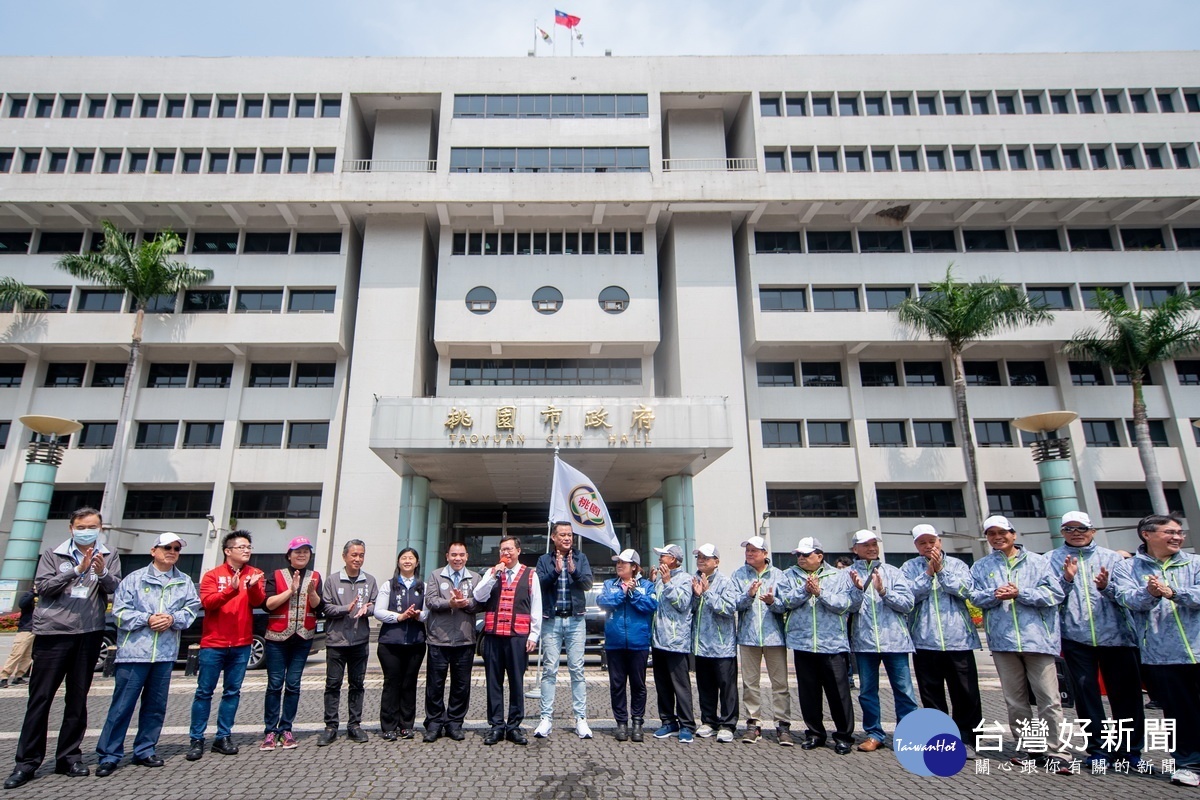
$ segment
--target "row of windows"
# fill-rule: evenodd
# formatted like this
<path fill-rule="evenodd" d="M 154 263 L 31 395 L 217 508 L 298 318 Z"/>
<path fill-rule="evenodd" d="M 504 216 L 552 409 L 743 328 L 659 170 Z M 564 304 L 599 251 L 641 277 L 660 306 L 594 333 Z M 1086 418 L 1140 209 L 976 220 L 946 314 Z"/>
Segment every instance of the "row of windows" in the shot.
<path fill-rule="evenodd" d="M 272 149 L 236 148 L 177 149 L 173 148 L 134 149 L 106 148 L 64 148 L 19 147 L 15 150 L 9 149 L 0 150 L 0 173 L 15 171 L 27 174 L 60 174 L 70 172 L 77 174 L 201 174 L 284 174 L 334 173 L 336 151 L 305 148 Z"/>
<path fill-rule="evenodd" d="M 452 255 L 626 255 L 644 255 L 644 236 L 642 231 L 614 230 L 592 231 L 555 231 L 518 232 L 510 231 L 480 232 L 455 232 L 452 237 Z"/>
<path fill-rule="evenodd" d="M 1163 169 L 1168 168 L 1191 169 L 1199 162 L 1196 142 L 1180 143 L 1027 145 L 887 145 L 866 147 L 814 146 L 767 147 L 764 151 L 764 168 L 766 172 L 821 173 L 912 172 L 945 172 L 1054 170 Z"/>
<path fill-rule="evenodd" d="M 186 118 L 339 118 L 341 109 L 341 95 L 237 94 L 221 95 L 202 94 L 176 95 L 142 94 L 132 95 L 89 93 L 84 95 L 22 94 L 6 94 L 3 107 L 8 118 Z"/>
<path fill-rule="evenodd" d="M 640 359 L 582 359 L 451 359 L 449 382 L 451 386 L 591 386 L 614 385 L 638 386 L 642 384 L 642 367 Z"/>
<path fill-rule="evenodd" d="M 164 314 L 181 313 L 280 313 L 285 306 L 287 313 L 334 313 L 337 290 L 331 289 L 305 289 L 291 288 L 286 290 L 287 302 L 284 306 L 285 288 L 255 288 L 234 290 L 224 289 L 188 290 L 183 292 L 181 301 L 176 295 L 162 295 L 151 299 L 146 306 L 146 313 Z M 37 309 L 35 313 L 120 313 L 127 310 L 133 311 L 133 301 L 123 290 L 43 287 L 49 303 L 43 308 Z M 236 299 L 231 309 L 230 298 Z M 13 311 L 11 307 L 1 310 Z"/>
<path fill-rule="evenodd" d="M 1200 93 L 1194 89 L 1164 88 L 1152 89 L 1133 88 L 1127 89 L 1028 90 L 1024 91 L 943 91 L 841 92 L 833 93 L 781 92 L 760 94 L 760 114 L 764 117 L 815 117 L 981 115 L 1095 114 L 1200 112 Z"/>
<path fill-rule="evenodd" d="M 249 365 L 247 372 L 247 387 L 252 388 L 288 387 L 297 388 L 331 388 L 334 384 L 336 364 L 327 362 L 257 362 Z M 229 363 L 178 363 L 156 362 L 147 365 L 145 387 L 150 388 L 181 388 L 222 389 L 231 387 L 233 365 Z M 52 362 L 47 364 L 43 386 L 55 388 L 79 388 L 85 386 L 96 388 L 116 388 L 125 386 L 126 362 Z M 25 363 L 0 363 L 0 388 L 14 388 L 21 386 Z"/>
<path fill-rule="evenodd" d="M 771 516 L 797 518 L 854 518 L 859 516 L 856 492 L 854 488 L 767 488 L 767 508 Z M 876 501 L 880 518 L 966 517 L 961 489 L 876 487 Z M 1020 518 L 1040 518 L 1044 516 L 1041 493 L 1035 489 L 987 487 L 988 513 Z M 1153 512 L 1148 491 L 1142 487 L 1096 488 L 1102 516 L 1110 518 L 1139 518 Z M 1183 502 L 1178 488 L 1164 488 L 1169 508 L 1181 510 Z"/>
<path fill-rule="evenodd" d="M 1194 250 L 1200 249 L 1200 228 L 1089 228 L 1060 227 L 1056 228 L 1011 228 L 918 230 L 909 228 L 885 230 L 853 230 L 755 231 L 755 254 L 847 253 L 1038 252 L 1112 251 L 1120 249 L 1125 251 Z"/>
<path fill-rule="evenodd" d="M 135 449 L 215 449 L 221 446 L 224 424 L 220 422 L 136 421 Z M 329 423 L 325 421 L 313 422 L 241 422 L 240 449 L 279 449 L 282 445 L 285 426 L 287 430 L 287 449 L 323 449 L 327 448 Z M 111 449 L 114 445 L 117 422 L 113 421 L 83 422 L 84 427 L 74 437 L 74 446 L 80 449 Z"/>
<path fill-rule="evenodd" d="M 914 295 L 914 286 L 879 286 L 868 285 L 839 287 L 819 286 L 759 287 L 760 308 L 764 312 L 801 312 L 811 310 L 819 312 L 878 311 L 888 311 Z M 1026 284 L 1024 288 L 1032 303 L 1051 310 L 1098 309 L 1098 296 L 1101 288 L 1127 300 L 1130 293 L 1126 285 L 1097 285 L 1039 286 Z M 1141 307 L 1153 307 L 1181 291 L 1178 285 L 1134 284 L 1131 293 Z M 928 286 L 916 287 L 922 295 L 928 291 Z"/>
<path fill-rule="evenodd" d="M 233 489 L 231 516 L 238 519 L 319 518 L 321 504 L 321 490 Z M 212 489 L 128 489 L 124 516 L 128 519 L 162 518 L 169 519 L 203 519 L 212 512 Z M 55 489 L 49 505 L 48 518 L 56 520 L 68 518 L 75 509 L 86 506 L 99 508 L 103 490 L 60 488 Z"/>
<path fill-rule="evenodd" d="M 561 173 L 648 172 L 650 168 L 649 149 L 645 147 L 543 147 L 537 148 L 490 147 L 486 148 L 451 148 L 450 173 L 531 173 L 548 172 Z"/>
<path fill-rule="evenodd" d="M 542 118 L 587 117 L 648 117 L 648 97 L 644 94 L 559 94 L 477 95 L 455 95 L 453 113 L 455 118 Z"/>
<path fill-rule="evenodd" d="M 179 232 L 185 252 L 204 254 L 337 254 L 341 252 L 342 235 L 340 231 L 329 232 L 273 231 L 185 231 Z M 19 231 L 0 231 L 0 255 L 53 254 L 80 253 L 85 244 L 89 252 L 100 252 L 104 243 L 104 233 L 99 231 L 23 230 Z M 136 243 L 153 240 L 159 231 L 145 230 L 125 232 Z"/>
<path fill-rule="evenodd" d="M 555 287 L 542 286 L 533 293 L 531 300 L 534 309 L 540 314 L 553 314 L 562 308 L 564 301 L 561 291 Z M 478 286 L 473 288 L 466 294 L 465 301 L 468 310 L 475 314 L 486 314 L 493 310 L 497 303 L 497 295 L 490 287 Z M 597 297 L 598 304 L 603 311 L 610 314 L 620 314 L 628 307 L 630 299 L 628 292 L 619 286 L 609 286 L 602 290 Z"/>

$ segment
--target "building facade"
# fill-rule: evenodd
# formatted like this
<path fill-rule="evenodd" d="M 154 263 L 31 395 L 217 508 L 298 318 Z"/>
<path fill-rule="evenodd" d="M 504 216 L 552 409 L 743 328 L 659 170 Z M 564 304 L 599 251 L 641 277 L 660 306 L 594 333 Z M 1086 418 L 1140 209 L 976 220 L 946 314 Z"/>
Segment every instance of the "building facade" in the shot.
<path fill-rule="evenodd" d="M 29 434 L 16 420 L 29 412 L 80 419 L 59 474 L 47 540 L 72 506 L 98 502 L 115 447 L 125 452 L 111 542 L 129 554 L 146 553 L 155 530 L 186 534 L 194 571 L 219 561 L 219 533 L 234 526 L 253 531 L 259 559 L 277 557 L 296 534 L 315 539 L 319 565 L 337 565 L 344 540 L 365 540 L 369 570 L 386 574 L 399 547 L 415 545 L 432 567 L 451 540 L 466 541 L 475 564 L 491 563 L 501 533 L 522 535 L 528 556 L 544 550 L 553 452 L 598 483 L 625 545 L 715 541 L 736 566 L 740 541 L 762 531 L 783 559 L 801 536 L 818 535 L 831 552 L 846 550 L 854 529 L 878 529 L 895 559 L 911 554 L 910 526 L 928 520 L 946 532 L 948 549 L 968 555 L 979 545 L 966 513 L 969 490 L 1015 521 L 1035 550 L 1049 547 L 1035 466 L 1012 418 L 1068 408 L 1078 496 L 1112 547 L 1134 548 L 1133 521 L 1149 510 L 1142 472 L 1128 426 L 1133 398 L 1125 376 L 1063 357 L 1061 343 L 1091 323 L 1096 288 L 1111 288 L 1137 304 L 1200 287 L 1200 53 L 1073 55 L 483 59 L 0 59 L 0 272 L 50 292 L 48 311 L 0 313 L 1 530 L 10 527 Z M 991 276 L 1021 286 L 1054 310 L 1054 322 L 978 342 L 965 353 L 981 486 L 966 487 L 945 346 L 906 334 L 887 309 L 943 275 L 951 261 L 961 279 Z M 71 280 L 54 262 L 95 246 L 102 219 L 143 240 L 168 227 L 185 237 L 182 259 L 215 272 L 211 284 L 156 302 L 148 319 L 127 440 L 114 441 L 133 317 L 128 296 Z M 1200 355 L 1160 365 L 1146 391 L 1158 461 L 1172 506 L 1197 514 Z"/>

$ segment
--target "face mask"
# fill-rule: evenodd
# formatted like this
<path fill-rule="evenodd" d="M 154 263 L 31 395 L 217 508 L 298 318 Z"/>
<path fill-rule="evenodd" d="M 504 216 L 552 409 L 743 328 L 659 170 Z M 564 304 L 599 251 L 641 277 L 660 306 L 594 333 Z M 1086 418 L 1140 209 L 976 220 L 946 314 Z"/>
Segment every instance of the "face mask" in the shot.
<path fill-rule="evenodd" d="M 89 530 L 77 529 L 73 531 L 73 539 L 76 544 L 83 547 L 94 545 L 98 536 L 98 531 L 94 530 Z"/>

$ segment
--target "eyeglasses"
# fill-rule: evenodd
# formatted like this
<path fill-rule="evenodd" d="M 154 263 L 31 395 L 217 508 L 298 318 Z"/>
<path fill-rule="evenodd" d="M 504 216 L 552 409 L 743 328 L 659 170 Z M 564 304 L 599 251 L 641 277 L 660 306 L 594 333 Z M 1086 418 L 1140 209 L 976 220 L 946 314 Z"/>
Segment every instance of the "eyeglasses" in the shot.
<path fill-rule="evenodd" d="M 1185 535 L 1183 529 L 1160 529 L 1156 531 L 1145 531 L 1148 533 L 1155 533 L 1167 537 L 1173 537 L 1177 536 L 1182 538 Z"/>
<path fill-rule="evenodd" d="M 1092 529 L 1081 527 L 1071 526 L 1069 527 L 1065 526 L 1061 528 L 1061 532 L 1066 533 L 1085 533 Z"/>
<path fill-rule="evenodd" d="M 101 526 L 76 526 L 71 529 L 78 531 L 99 531 L 102 529 Z"/>
<path fill-rule="evenodd" d="M 235 546 L 230 546 L 225 549 L 235 550 L 252 551 L 253 547 L 250 545 L 237 545 Z"/>
<path fill-rule="evenodd" d="M 166 545 L 160 546 L 160 549 L 169 551 L 174 552 L 180 552 L 182 548 L 180 545 L 176 544 L 177 545 Z"/>

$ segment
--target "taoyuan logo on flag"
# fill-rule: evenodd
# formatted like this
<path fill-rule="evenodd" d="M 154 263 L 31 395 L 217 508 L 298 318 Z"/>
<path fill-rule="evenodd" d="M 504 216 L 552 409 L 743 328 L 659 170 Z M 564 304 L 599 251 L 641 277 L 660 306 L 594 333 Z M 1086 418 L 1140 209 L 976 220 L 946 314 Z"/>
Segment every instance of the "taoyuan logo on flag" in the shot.
<path fill-rule="evenodd" d="M 549 522 L 569 521 L 574 533 L 608 547 L 615 552 L 621 551 L 620 543 L 613 530 L 605 501 L 595 483 L 585 474 L 560 460 L 556 454 L 554 460 L 553 475 L 549 513 Z"/>
<path fill-rule="evenodd" d="M 599 501 L 598 491 L 593 486 L 586 484 L 580 484 L 571 489 L 568 502 L 571 515 L 575 522 L 583 526 L 602 528 L 608 525 L 604 508 Z"/>

